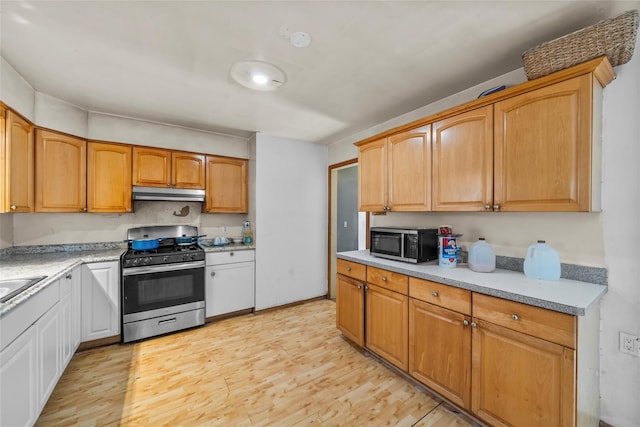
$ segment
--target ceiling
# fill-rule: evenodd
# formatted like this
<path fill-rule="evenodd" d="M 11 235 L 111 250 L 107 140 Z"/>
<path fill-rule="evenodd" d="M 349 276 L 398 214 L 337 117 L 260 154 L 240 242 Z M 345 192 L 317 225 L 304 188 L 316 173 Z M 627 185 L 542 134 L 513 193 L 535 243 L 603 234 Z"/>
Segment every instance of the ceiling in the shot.
<path fill-rule="evenodd" d="M 640 8 L 639 1 L 284 1 L 1 1 L 0 6 L 0 55 L 38 91 L 89 110 L 246 137 L 256 131 L 304 141 L 330 143 L 522 66 L 521 54 L 530 47 L 584 27 L 627 10 Z M 231 79 L 229 72 L 234 63 L 241 60 L 268 61 L 286 72 L 287 84 L 272 92 L 248 90 Z M 285 35 L 298 31 L 308 32 L 313 40 L 308 48 L 294 47 Z"/>

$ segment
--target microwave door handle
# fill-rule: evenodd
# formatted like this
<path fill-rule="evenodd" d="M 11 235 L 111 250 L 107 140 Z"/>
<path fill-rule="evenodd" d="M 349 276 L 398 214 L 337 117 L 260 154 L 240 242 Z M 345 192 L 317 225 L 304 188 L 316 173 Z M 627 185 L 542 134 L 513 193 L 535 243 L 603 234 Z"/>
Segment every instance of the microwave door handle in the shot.
<path fill-rule="evenodd" d="M 400 253 L 400 257 L 404 259 L 405 257 L 405 249 L 406 239 L 406 235 L 405 233 L 401 233 L 401 238 Z"/>

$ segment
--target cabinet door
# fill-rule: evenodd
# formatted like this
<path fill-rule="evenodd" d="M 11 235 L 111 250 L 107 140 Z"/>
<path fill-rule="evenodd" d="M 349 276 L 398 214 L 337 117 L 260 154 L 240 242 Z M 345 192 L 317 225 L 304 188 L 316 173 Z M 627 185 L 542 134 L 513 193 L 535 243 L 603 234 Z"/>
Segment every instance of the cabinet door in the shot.
<path fill-rule="evenodd" d="M 94 142 L 90 141 L 87 147 L 87 208 L 89 212 L 132 212 L 131 181 L 131 147 L 126 145 Z"/>
<path fill-rule="evenodd" d="M 495 104 L 495 151 L 494 204 L 499 205 L 499 211 L 589 211 L 591 204 L 591 163 L 592 120 L 591 111 L 592 95 L 591 76 L 585 75 L 499 102 Z"/>
<path fill-rule="evenodd" d="M 409 302 L 409 374 L 459 406 L 470 409 L 471 399 L 471 335 L 470 318 L 462 314 L 411 298 Z"/>
<path fill-rule="evenodd" d="M 197 154 L 182 152 L 172 152 L 171 175 L 171 185 L 178 188 L 201 189 L 205 190 L 205 156 Z"/>
<path fill-rule="evenodd" d="M 84 264 L 82 268 L 82 342 L 120 335 L 120 290 L 119 263 L 115 261 L 98 263 Z"/>
<path fill-rule="evenodd" d="M 5 169 L 3 174 L 4 184 L 3 192 L 5 196 L 1 211 L 6 212 L 32 212 L 34 200 L 34 133 L 33 126 L 23 118 L 10 110 L 6 110 L 5 136 L 4 143 Z"/>
<path fill-rule="evenodd" d="M 32 426 L 36 422 L 40 409 L 38 402 L 38 377 L 37 346 L 36 327 L 30 327 L 9 345 L 0 352 L 0 426 Z"/>
<path fill-rule="evenodd" d="M 482 211 L 492 209 L 493 203 L 493 106 L 489 106 L 460 114 L 440 121 L 433 124 L 433 211 Z"/>
<path fill-rule="evenodd" d="M 404 371 L 408 371 L 408 297 L 403 295 L 368 283 L 366 295 L 366 347 Z"/>
<path fill-rule="evenodd" d="M 138 186 L 163 187 L 168 187 L 171 183 L 171 151 L 162 149 L 134 146 L 132 152 L 133 173 L 132 174 L 132 184 Z"/>
<path fill-rule="evenodd" d="M 37 129 L 36 134 L 35 161 L 35 212 L 86 212 L 86 141 L 81 139 L 49 131 Z"/>
<path fill-rule="evenodd" d="M 364 283 L 342 275 L 338 274 L 336 280 L 336 327 L 349 339 L 360 346 L 364 346 Z"/>
<path fill-rule="evenodd" d="M 206 300 L 206 316 L 208 317 L 231 313 L 237 311 L 253 308 L 255 305 L 255 295 L 254 262 L 244 262 L 242 263 L 226 264 L 207 267 L 206 286 L 205 292 Z"/>
<path fill-rule="evenodd" d="M 247 160 L 213 156 L 206 156 L 206 200 L 204 208 L 206 212 L 231 213 L 244 213 L 248 212 L 248 207 Z"/>
<path fill-rule="evenodd" d="M 387 206 L 387 150 L 386 139 L 381 139 L 359 146 L 358 169 L 358 199 L 359 211 L 371 211 L 378 212 L 385 211 Z"/>
<path fill-rule="evenodd" d="M 422 127 L 388 137 L 388 207 L 393 211 L 427 211 L 431 209 L 431 144 L 430 125 Z"/>
<path fill-rule="evenodd" d="M 61 329 L 62 351 L 62 372 L 70 361 L 79 345 L 81 333 L 80 326 L 81 322 L 80 309 L 80 297 L 81 267 L 78 267 L 67 274 L 64 278 L 60 279 L 60 313 Z"/>
<path fill-rule="evenodd" d="M 39 376 L 38 393 L 38 400 L 39 408 L 43 408 L 61 376 L 62 362 L 61 358 L 62 354 L 61 324 L 60 317 L 59 304 L 56 304 L 36 322 L 36 328 L 38 356 L 37 355 Z"/>
<path fill-rule="evenodd" d="M 473 386 L 472 409 L 475 414 L 492 425 L 501 426 L 575 426 L 575 379 L 576 364 L 575 351 L 556 344 L 480 320 L 474 319 L 477 325 L 472 332 L 472 380 Z"/>

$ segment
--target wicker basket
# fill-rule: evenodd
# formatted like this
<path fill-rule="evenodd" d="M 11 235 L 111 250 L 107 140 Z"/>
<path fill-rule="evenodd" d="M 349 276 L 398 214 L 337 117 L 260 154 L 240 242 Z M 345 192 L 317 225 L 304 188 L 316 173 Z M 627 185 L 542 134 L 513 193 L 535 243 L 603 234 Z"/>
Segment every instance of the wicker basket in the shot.
<path fill-rule="evenodd" d="M 524 70 L 529 80 L 535 79 L 606 54 L 613 67 L 629 62 L 633 54 L 639 21 L 638 10 L 631 10 L 612 18 L 604 20 L 594 25 L 553 40 L 541 44 L 528 50 L 523 54 Z"/>

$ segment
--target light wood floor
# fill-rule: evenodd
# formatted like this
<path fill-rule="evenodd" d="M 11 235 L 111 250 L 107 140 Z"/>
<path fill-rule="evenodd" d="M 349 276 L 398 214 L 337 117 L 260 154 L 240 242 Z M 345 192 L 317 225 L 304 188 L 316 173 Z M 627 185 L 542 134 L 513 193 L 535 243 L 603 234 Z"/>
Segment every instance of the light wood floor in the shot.
<path fill-rule="evenodd" d="M 108 426 L 129 425 L 160 426 L 285 426 L 309 424 L 320 425 L 371 426 L 389 425 L 412 426 L 471 426 L 464 417 L 454 414 L 443 404 L 346 341 L 335 327 L 335 302 L 322 300 L 278 310 L 224 320 L 195 329 L 131 344 L 117 344 L 77 353 L 59 382 L 36 425 L 41 426 Z"/>

